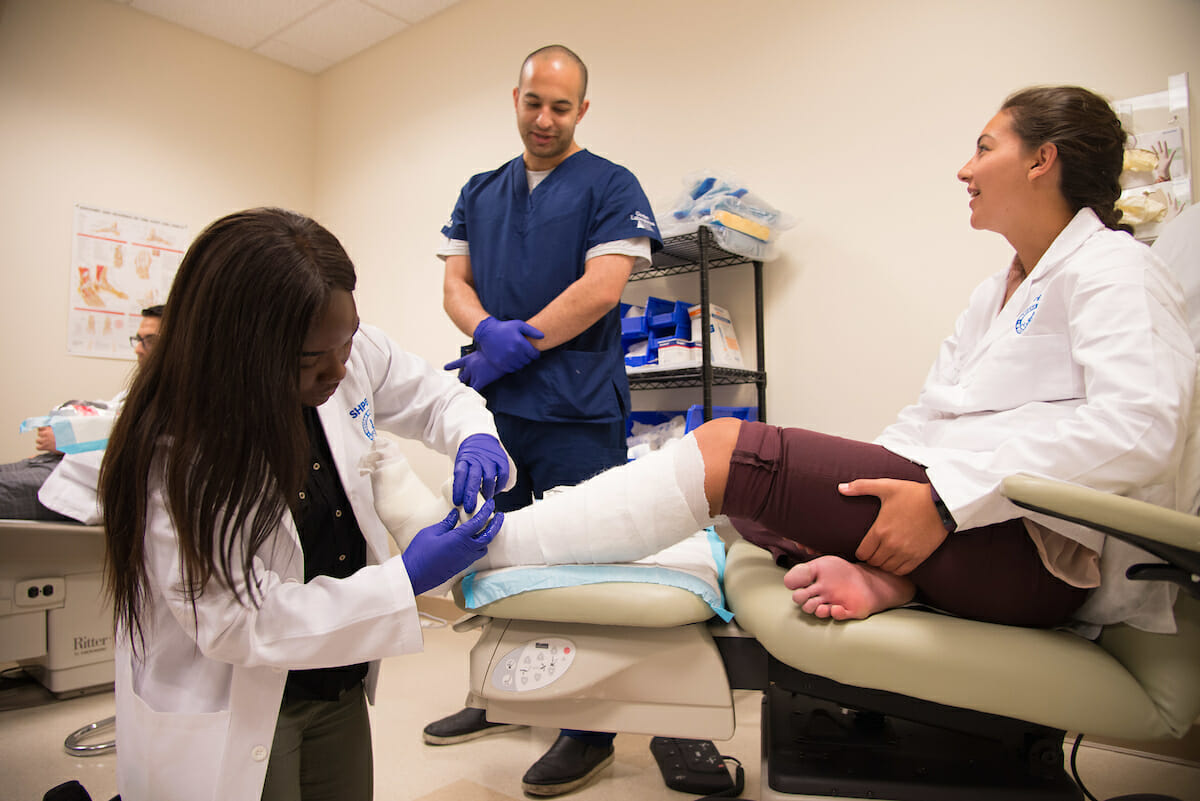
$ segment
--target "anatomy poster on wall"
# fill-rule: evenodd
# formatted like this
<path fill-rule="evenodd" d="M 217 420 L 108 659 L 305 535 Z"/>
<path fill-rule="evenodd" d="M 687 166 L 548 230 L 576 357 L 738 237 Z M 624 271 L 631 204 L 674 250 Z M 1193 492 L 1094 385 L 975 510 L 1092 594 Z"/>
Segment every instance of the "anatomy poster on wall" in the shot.
<path fill-rule="evenodd" d="M 69 280 L 68 347 L 69 354 L 114 358 L 136 358 L 128 338 L 137 332 L 141 309 L 164 302 L 176 271 L 190 240 L 188 226 L 76 204 L 74 214 L 74 235 Z"/>

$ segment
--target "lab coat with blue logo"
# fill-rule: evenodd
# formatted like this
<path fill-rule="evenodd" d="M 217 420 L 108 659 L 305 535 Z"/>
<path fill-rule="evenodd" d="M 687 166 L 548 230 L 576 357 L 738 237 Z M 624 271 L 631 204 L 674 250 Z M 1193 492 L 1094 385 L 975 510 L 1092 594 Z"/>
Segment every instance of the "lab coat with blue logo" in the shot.
<path fill-rule="evenodd" d="M 469 242 L 473 283 L 483 308 L 498 320 L 529 320 L 584 274 L 586 251 L 603 243 L 649 236 L 653 252 L 662 248 L 649 202 L 631 171 L 582 149 L 564 160 L 530 192 L 523 155 L 496 170 L 472 177 L 460 193 L 450 223 L 441 230 L 449 239 Z M 559 347 L 546 351 L 527 367 L 498 379 L 482 390 L 490 409 L 531 420 L 562 422 L 604 422 L 624 420 L 629 408 L 629 391 L 620 341 L 620 319 L 616 307 L 591 327 Z"/>
<path fill-rule="evenodd" d="M 379 429 L 421 442 L 439 452 L 453 455 L 466 437 L 478 433 L 497 434 L 481 398 L 445 372 L 398 348 L 380 331 L 364 324 L 355 337 L 345 379 L 318 412 L 341 480 L 367 545 L 367 566 L 345 580 L 320 577 L 304 584 L 303 556 L 294 520 L 287 513 L 254 560 L 259 606 L 244 606 L 214 582 L 196 600 L 196 615 L 180 593 L 179 554 L 160 485 L 152 484 L 145 544 L 151 607 L 143 615 L 145 645 L 133 651 L 126 636 L 119 637 L 116 659 L 117 739 L 119 791 L 126 801 L 259 799 L 288 670 L 371 662 L 365 688 L 373 700 L 381 658 L 421 651 L 422 637 L 412 589 L 401 558 L 389 558 L 388 533 L 375 510 L 369 471 L 361 470 Z"/>
<path fill-rule="evenodd" d="M 1003 497 L 999 486 L 1004 477 L 1019 471 L 1071 482 L 1173 508 L 1196 489 L 1176 486 L 1196 371 L 1196 353 L 1190 341 L 1179 282 L 1150 250 L 1126 234 L 1108 230 L 1087 207 L 1071 220 L 1001 310 L 1008 271 L 992 276 L 976 289 L 952 336 L 943 343 L 916 404 L 907 408 L 875 441 L 922 466 L 962 531 L 1014 518 L 1028 518 L 1101 554 L 1102 582 L 1076 617 L 1100 625 L 1123 620 L 1153 631 L 1173 631 L 1173 588 L 1161 582 L 1125 581 L 1124 568 L 1148 555 L 1091 529 L 1022 510 Z"/>

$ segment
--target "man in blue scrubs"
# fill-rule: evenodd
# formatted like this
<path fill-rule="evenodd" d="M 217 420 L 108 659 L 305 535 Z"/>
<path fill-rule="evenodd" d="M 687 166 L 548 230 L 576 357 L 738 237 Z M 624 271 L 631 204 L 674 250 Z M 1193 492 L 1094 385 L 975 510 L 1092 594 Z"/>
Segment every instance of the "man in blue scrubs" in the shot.
<path fill-rule="evenodd" d="M 569 49 L 555 44 L 532 53 L 524 62 L 513 97 L 524 153 L 496 170 L 476 175 L 463 187 L 449 223 L 442 229 L 447 241 L 438 255 L 445 260 L 444 307 L 455 325 L 475 342 L 473 351 L 447 366 L 486 398 L 502 440 L 518 468 L 515 487 L 497 497 L 497 511 L 521 508 L 556 486 L 574 485 L 626 460 L 625 423 L 630 403 L 620 338 L 619 299 L 632 270 L 647 265 L 652 251 L 662 247 L 652 210 L 635 176 L 628 170 L 581 148 L 574 140 L 575 127 L 587 112 L 585 64 Z M 582 787 L 613 760 L 613 734 L 563 730 L 553 747 L 524 774 L 523 789 L 531 795 L 554 796 Z M 424 742 L 441 746 L 519 727 L 486 721 L 482 710 L 468 708 L 425 727 Z"/>

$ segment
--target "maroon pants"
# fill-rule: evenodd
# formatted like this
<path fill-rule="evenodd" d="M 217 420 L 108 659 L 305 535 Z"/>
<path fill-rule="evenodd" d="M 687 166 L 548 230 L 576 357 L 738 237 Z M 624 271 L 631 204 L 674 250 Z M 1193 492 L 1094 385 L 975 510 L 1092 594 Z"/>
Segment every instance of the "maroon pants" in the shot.
<path fill-rule="evenodd" d="M 838 492 L 837 484 L 863 478 L 890 478 L 928 483 L 924 468 L 877 445 L 850 440 L 801 429 L 785 428 L 744 422 L 731 460 L 723 510 L 746 539 L 781 555 L 804 559 L 806 549 L 855 561 L 855 551 L 878 514 L 881 502 L 873 496 L 845 497 Z M 1052 626 L 1065 622 L 1084 600 L 1088 592 L 1061 581 L 1046 570 L 1020 518 L 951 534 L 937 550 L 908 576 L 918 588 L 917 600 L 954 614 L 984 621 L 1025 626 Z"/>

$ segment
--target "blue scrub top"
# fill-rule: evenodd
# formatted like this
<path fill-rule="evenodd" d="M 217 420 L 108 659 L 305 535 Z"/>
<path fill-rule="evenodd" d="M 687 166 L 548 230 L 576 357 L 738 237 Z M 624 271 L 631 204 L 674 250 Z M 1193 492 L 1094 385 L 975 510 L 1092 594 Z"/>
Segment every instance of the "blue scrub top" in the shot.
<path fill-rule="evenodd" d="M 522 155 L 494 171 L 473 176 L 461 192 L 450 223 L 441 230 L 448 238 L 468 241 L 475 289 L 485 310 L 499 320 L 530 319 L 584 274 L 586 252 L 597 244 L 649 236 L 653 252 L 662 247 L 651 207 L 635 176 L 627 169 L 582 149 L 564 160 L 530 194 Z M 518 371 L 503 377 L 482 390 L 490 409 L 528 419 L 561 422 L 610 422 L 626 418 L 630 403 L 620 338 L 619 310 L 614 308 L 587 330 Z"/>

